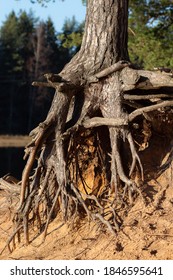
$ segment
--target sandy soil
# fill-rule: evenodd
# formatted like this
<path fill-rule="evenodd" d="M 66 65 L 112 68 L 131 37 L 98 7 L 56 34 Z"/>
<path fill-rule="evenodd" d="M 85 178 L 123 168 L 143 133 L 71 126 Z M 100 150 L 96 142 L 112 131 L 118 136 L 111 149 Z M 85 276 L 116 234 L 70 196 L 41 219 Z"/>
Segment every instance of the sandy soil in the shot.
<path fill-rule="evenodd" d="M 93 223 L 89 223 L 85 220 L 80 220 L 77 226 L 72 226 L 62 223 L 59 216 L 50 224 L 45 242 L 42 242 L 42 235 L 37 236 L 28 247 L 21 242 L 11 254 L 7 247 L 0 256 L 0 259 L 47 259 L 51 260 L 60 259 L 94 260 L 99 259 L 109 260 L 110 259 L 138 259 L 143 260 L 147 259 L 152 260 L 169 259 L 173 259 L 173 173 L 173 165 L 170 153 L 167 153 L 167 147 L 163 151 L 163 147 L 166 147 L 166 142 L 162 137 L 156 141 L 151 142 L 150 147 L 146 149 L 145 154 L 141 152 L 141 157 L 143 161 L 145 169 L 145 176 L 147 179 L 142 188 L 144 200 L 138 195 L 133 207 L 129 207 L 127 215 L 124 219 L 122 227 L 115 237 L 103 228 L 99 228 Z M 6 200 L 11 199 L 4 196 L 4 193 L 1 189 L 0 194 L 0 250 L 3 249 L 12 230 L 11 225 L 11 220 L 10 209 L 7 209 L 7 205 Z M 162 171 L 160 175 L 155 171 L 162 164 Z M 154 146 L 154 151 L 151 158 L 151 152 Z"/>

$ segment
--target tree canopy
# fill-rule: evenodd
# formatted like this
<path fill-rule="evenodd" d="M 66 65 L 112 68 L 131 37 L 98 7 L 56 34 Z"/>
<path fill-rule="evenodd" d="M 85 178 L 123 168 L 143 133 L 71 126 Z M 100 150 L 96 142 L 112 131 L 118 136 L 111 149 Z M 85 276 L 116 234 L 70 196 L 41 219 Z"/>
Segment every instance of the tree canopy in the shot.
<path fill-rule="evenodd" d="M 173 60 L 172 55 L 173 47 L 172 43 L 173 39 L 173 3 L 168 0 L 136 0 L 130 1 L 129 12 L 129 50 L 130 56 L 132 61 L 147 69 L 153 69 L 153 67 L 163 66 L 168 67 L 173 67 Z"/>

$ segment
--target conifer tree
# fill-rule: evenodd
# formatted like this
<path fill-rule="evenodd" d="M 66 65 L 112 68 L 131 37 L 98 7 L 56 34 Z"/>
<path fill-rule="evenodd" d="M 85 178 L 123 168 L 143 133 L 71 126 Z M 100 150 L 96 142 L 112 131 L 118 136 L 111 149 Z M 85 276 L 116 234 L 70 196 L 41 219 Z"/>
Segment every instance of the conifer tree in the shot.
<path fill-rule="evenodd" d="M 21 186 L 20 201 L 13 220 L 15 228 L 9 242 L 23 229 L 26 244 L 30 243 L 29 227 L 33 221 L 37 221 L 41 231 L 44 226 L 44 238 L 46 236 L 49 223 L 58 213 L 65 222 L 72 221 L 81 214 L 96 222 L 104 224 L 113 234 L 118 231 L 123 221 L 121 214 L 122 207 L 128 211 L 137 194 L 142 195 L 141 183 L 144 179 L 144 169 L 134 139 L 133 130 L 139 117 L 141 121 L 153 120 L 152 113 L 148 118 L 148 113 L 162 109 L 166 107 L 170 108 L 173 104 L 173 81 L 172 74 L 140 69 L 130 61 L 128 49 L 128 0 L 87 0 L 87 9 L 84 33 L 80 50 L 63 69 L 60 73 L 45 73 L 45 82 L 35 81 L 32 85 L 42 87 L 52 87 L 56 92 L 46 119 L 31 131 L 32 141 L 26 148 L 27 163 L 23 172 Z M 93 176 L 92 184 L 88 186 L 87 179 L 88 170 L 92 171 Z M 135 181 L 133 175 L 137 171 L 141 181 Z"/>

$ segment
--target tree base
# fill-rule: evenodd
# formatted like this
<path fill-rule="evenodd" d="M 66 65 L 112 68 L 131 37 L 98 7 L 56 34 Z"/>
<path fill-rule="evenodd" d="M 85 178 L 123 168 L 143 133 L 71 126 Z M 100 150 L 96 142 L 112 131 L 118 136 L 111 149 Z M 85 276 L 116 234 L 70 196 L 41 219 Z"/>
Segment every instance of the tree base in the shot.
<path fill-rule="evenodd" d="M 162 93 L 157 93 L 157 97 L 153 102 L 153 90 L 147 94 L 140 96 L 139 102 L 135 101 L 136 97 L 133 93 L 134 87 L 139 87 L 141 79 L 138 72 L 128 67 L 129 63 L 120 62 L 89 79 L 81 94 L 82 89 L 77 86 L 74 104 L 72 98 L 75 86 L 61 78 L 57 75 L 46 75 L 48 83 L 56 88 L 56 92 L 53 103 L 46 120 L 31 132 L 33 139 L 26 149 L 27 162 L 22 176 L 20 202 L 13 218 L 14 230 L 7 243 L 9 247 L 11 242 L 15 243 L 15 237 L 20 241 L 21 232 L 24 232 L 25 243 L 30 244 L 29 229 L 33 222 L 37 224 L 39 233 L 43 232 L 44 240 L 47 234 L 48 225 L 59 212 L 62 216 L 64 221 L 73 221 L 79 215 L 87 215 L 89 220 L 93 220 L 97 223 L 101 223 L 105 226 L 114 234 L 118 231 L 124 221 L 119 212 L 134 203 L 135 195 L 142 195 L 142 186 L 144 179 L 144 171 L 138 151 L 146 149 L 152 133 L 149 123 L 153 120 L 151 113 L 173 105 L 172 100 L 162 101 Z M 143 127 L 142 132 L 142 141 L 133 139 L 133 132 L 134 128 L 138 129 L 142 122 Z M 88 182 L 88 174 L 92 172 L 92 181 Z M 72 86 L 71 94 L 65 91 Z M 143 106 L 141 100 L 147 100 Z M 168 82 L 166 75 L 164 80 Z M 140 118 L 140 124 L 137 123 Z M 34 169 L 35 162 L 37 163 Z"/>

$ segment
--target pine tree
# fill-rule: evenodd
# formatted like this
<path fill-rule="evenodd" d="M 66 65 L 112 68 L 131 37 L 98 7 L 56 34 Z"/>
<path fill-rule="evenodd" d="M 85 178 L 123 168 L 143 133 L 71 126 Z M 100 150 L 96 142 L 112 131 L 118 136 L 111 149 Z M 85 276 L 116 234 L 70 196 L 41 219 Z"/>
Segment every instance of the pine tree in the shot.
<path fill-rule="evenodd" d="M 131 60 L 141 66 L 147 69 L 152 69 L 155 67 L 163 66 L 172 68 L 173 66 L 172 50 L 173 30 L 173 3 L 168 0 L 159 0 L 155 1 L 151 0 L 149 1 L 145 0 L 139 1 L 140 0 L 130 1 L 129 18 L 129 51 Z"/>
<path fill-rule="evenodd" d="M 121 210 L 127 213 L 137 194 L 141 194 L 140 185 L 134 179 L 133 174 L 137 171 L 142 183 L 144 179 L 143 166 L 134 141 L 133 129 L 139 116 L 141 121 L 147 121 L 148 117 L 147 113 L 159 110 L 172 106 L 173 83 L 172 74 L 168 74 L 140 69 L 130 62 L 128 49 L 128 0 L 88 0 L 84 33 L 80 50 L 63 69 L 60 73 L 46 73 L 44 82 L 35 81 L 34 86 L 52 87 L 56 92 L 46 119 L 31 132 L 32 140 L 26 150 L 27 162 L 22 176 L 20 201 L 13 220 L 15 228 L 8 245 L 15 235 L 20 233 L 23 228 L 26 244 L 30 243 L 29 226 L 36 219 L 46 238 L 48 224 L 59 213 L 64 221 L 73 221 L 82 214 L 96 222 L 104 224 L 114 234 L 122 224 Z M 91 165 L 94 179 L 94 183 L 90 187 L 86 183 L 86 175 Z M 146 22 L 145 16 L 140 22 Z"/>

